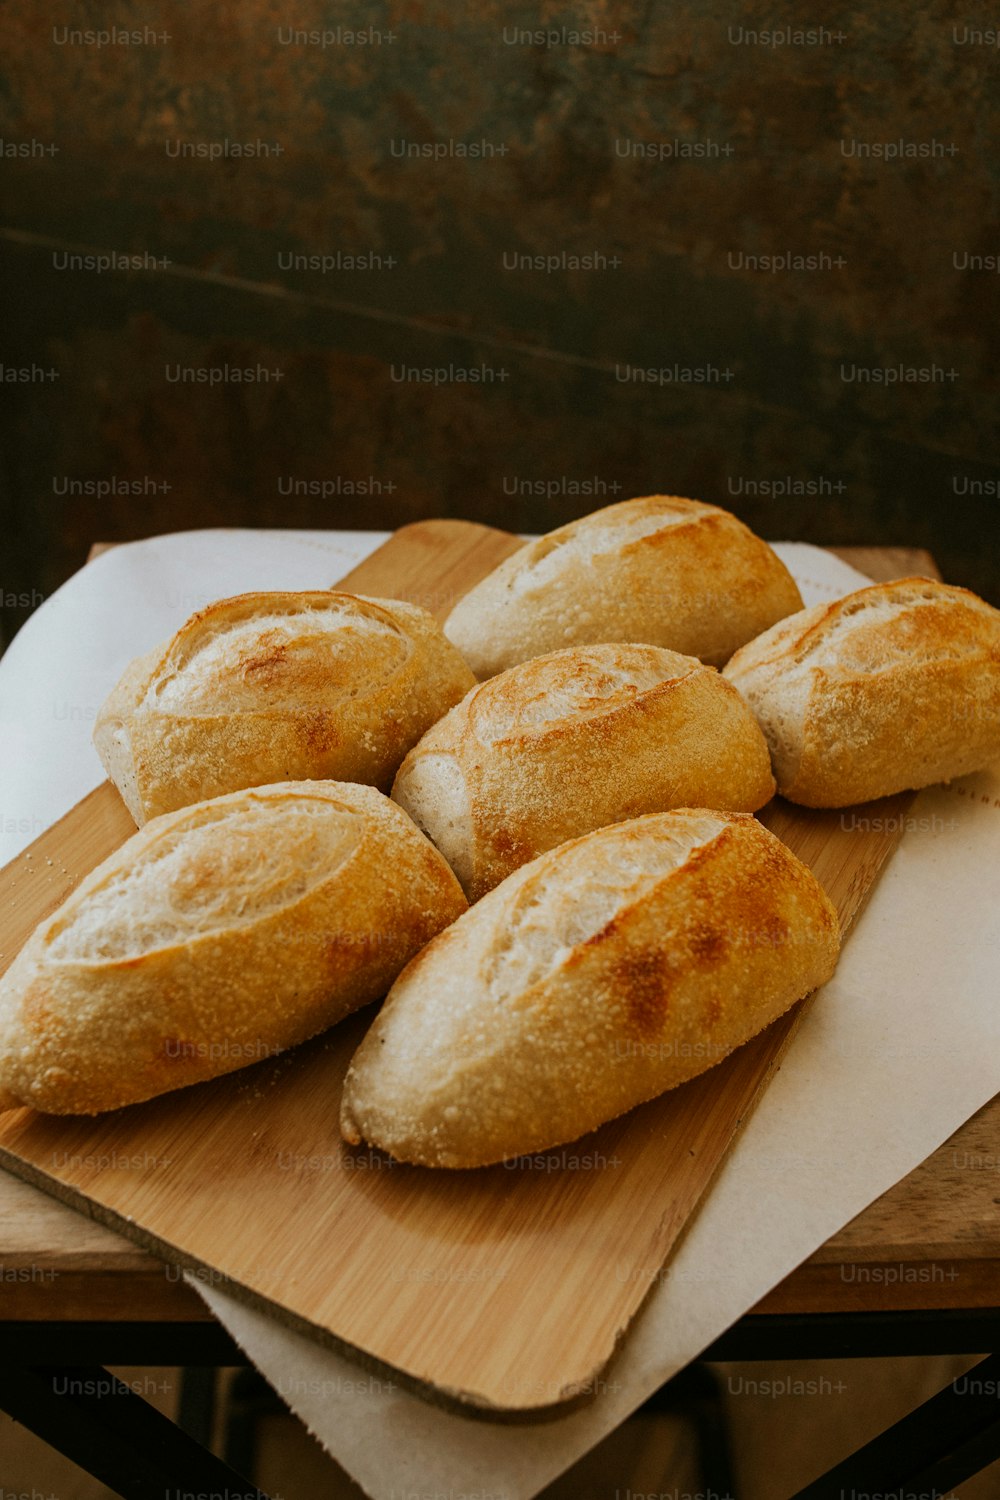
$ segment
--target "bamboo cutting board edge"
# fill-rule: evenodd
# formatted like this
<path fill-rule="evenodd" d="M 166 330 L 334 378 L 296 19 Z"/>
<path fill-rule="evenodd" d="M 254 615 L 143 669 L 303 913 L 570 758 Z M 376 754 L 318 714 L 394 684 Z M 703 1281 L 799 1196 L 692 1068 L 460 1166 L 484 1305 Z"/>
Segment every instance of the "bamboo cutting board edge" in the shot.
<path fill-rule="evenodd" d="M 560 1418 L 590 1404 L 597 1392 L 592 1387 L 609 1362 L 603 1360 L 582 1383 L 582 1391 L 544 1406 L 506 1408 L 489 1404 L 480 1393 L 454 1390 L 427 1382 L 349 1342 L 234 1278 L 218 1273 L 206 1263 L 50 1174 L 0 1144 L 0 1167 L 107 1228 L 120 1233 L 165 1262 L 196 1274 L 206 1270 L 212 1273 L 211 1283 L 251 1309 L 276 1317 L 283 1327 L 328 1349 L 384 1381 L 396 1385 L 453 1414 L 494 1423 L 543 1423 Z M 610 1360 L 616 1356 L 629 1325 L 625 1324 L 616 1338 Z"/>

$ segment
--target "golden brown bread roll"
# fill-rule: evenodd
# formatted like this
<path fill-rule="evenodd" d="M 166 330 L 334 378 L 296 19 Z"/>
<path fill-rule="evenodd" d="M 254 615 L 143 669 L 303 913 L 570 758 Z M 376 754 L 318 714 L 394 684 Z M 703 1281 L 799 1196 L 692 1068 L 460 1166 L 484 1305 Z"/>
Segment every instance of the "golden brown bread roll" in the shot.
<path fill-rule="evenodd" d="M 787 618 L 736 653 L 723 674 L 746 698 L 768 741 L 779 792 L 794 802 L 815 807 L 839 807 L 979 771 L 1000 759 L 1000 613 L 969 591 L 924 578 L 908 578 L 864 588 L 832 604 L 815 606 Z"/>
<path fill-rule="evenodd" d="M 348 1143 L 368 1142 L 407 1162 L 455 1168 L 485 1165 L 562 1144 L 707 1069 L 832 975 L 840 943 L 836 911 L 810 871 L 751 815 L 684 809 L 613 825 L 561 846 L 518 870 L 430 943 L 400 976 L 351 1063 L 342 1097 L 341 1130 Z"/>
<path fill-rule="evenodd" d="M 797 586 L 778 556 L 732 514 L 717 507 L 673 496 L 653 496 L 621 502 L 595 512 L 529 543 L 507 559 L 460 600 L 445 622 L 445 631 L 481 680 L 528 659 L 566 646 L 612 642 L 634 642 L 658 645 L 720 666 L 742 644 L 803 604 Z"/>
<path fill-rule="evenodd" d="M 516 666 L 476 688 L 431 728 L 405 757 L 391 793 L 449 860 L 470 900 L 476 900 L 521 865 L 558 844 L 609 823 L 682 805 L 754 812 L 770 799 L 775 790 L 766 743 L 745 702 L 714 668 L 662 648 L 626 643 L 567 648 Z"/>
<path fill-rule="evenodd" d="M 388 791 L 395 770 L 420 735 L 475 684 L 470 670 L 427 611 L 410 604 L 331 591 L 249 593 L 216 602 L 190 618 L 170 642 L 132 663 L 102 708 L 93 737 L 104 766 L 137 821 L 230 791 L 290 779 L 331 779 L 369 783 Z"/>
<path fill-rule="evenodd" d="M 279 784 L 203 802 L 153 820 L 92 872 L 36 931 L 0 981 L 0 1109 L 24 1104 L 49 1113 L 94 1113 L 119 1107 L 259 1061 L 316 1034 L 386 991 L 407 960 L 467 906 L 459 885 L 442 858 L 392 801 L 370 787 L 318 781 Z"/>

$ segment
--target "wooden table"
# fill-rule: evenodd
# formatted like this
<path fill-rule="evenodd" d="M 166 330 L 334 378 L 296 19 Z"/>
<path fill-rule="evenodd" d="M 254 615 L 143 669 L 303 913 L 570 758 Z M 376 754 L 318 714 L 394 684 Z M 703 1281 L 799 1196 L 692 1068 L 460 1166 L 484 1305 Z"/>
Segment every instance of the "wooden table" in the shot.
<path fill-rule="evenodd" d="M 995 1307 L 1000 1301 L 1000 1101 L 998 1097 L 958 1130 L 945 1145 L 835 1235 L 752 1309 L 759 1314 L 802 1314 L 922 1309 Z M 198 1294 L 170 1276 L 163 1264 L 122 1237 L 0 1171 L 0 1316 L 5 1320 L 75 1321 L 212 1321 L 212 1316 Z"/>

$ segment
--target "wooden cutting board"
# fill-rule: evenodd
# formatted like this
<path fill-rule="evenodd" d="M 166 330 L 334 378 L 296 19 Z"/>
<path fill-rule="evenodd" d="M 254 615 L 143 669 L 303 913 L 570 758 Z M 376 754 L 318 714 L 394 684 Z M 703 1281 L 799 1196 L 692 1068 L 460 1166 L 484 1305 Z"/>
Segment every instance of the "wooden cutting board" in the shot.
<path fill-rule="evenodd" d="M 553 1416 L 604 1388 L 606 1366 L 794 1032 L 804 1008 L 800 1006 L 710 1072 L 568 1147 L 509 1166 L 453 1174 L 403 1166 L 369 1149 L 351 1150 L 338 1137 L 339 1092 L 347 1063 L 372 1016 L 369 1010 L 282 1058 L 95 1119 L 46 1117 L 24 1109 L 0 1116 L 0 1163 L 163 1256 L 170 1276 L 180 1266 L 274 1312 L 283 1322 L 379 1368 L 436 1400 L 458 1401 L 486 1416 Z M 105 782 L 0 873 L 0 971 L 8 965 L 35 925 L 135 829 L 115 790 Z M 430 521 L 406 527 L 340 582 L 349 589 L 420 602 L 439 614 L 519 544 L 508 534 L 462 521 Z M 776 799 L 760 816 L 811 867 L 837 904 L 845 931 L 854 923 L 895 846 L 911 793 L 878 803 L 874 829 L 856 816 L 797 809 Z"/>

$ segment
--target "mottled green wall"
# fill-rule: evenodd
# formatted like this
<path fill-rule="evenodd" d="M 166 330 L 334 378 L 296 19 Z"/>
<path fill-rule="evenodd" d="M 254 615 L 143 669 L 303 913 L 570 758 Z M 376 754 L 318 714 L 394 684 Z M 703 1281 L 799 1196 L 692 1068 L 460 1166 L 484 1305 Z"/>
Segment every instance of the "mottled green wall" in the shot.
<path fill-rule="evenodd" d="M 30 0 L 0 11 L 0 119 L 4 156 L 4 371 L 35 367 L 56 377 L 3 382 L 2 592 L 48 591 L 82 561 L 88 542 L 205 524 L 391 526 L 423 514 L 465 515 L 516 528 L 541 530 L 602 503 L 659 488 L 727 504 L 765 534 L 832 542 L 911 542 L 933 548 L 947 576 L 997 598 L 997 195 L 994 111 L 1000 53 L 973 33 L 983 22 L 946 3 L 827 9 L 821 36 L 773 47 L 746 39 L 752 28 L 802 26 L 795 9 L 694 4 L 542 6 L 326 3 L 52 5 Z M 169 372 L 229 366 L 272 371 L 269 380 L 209 387 L 170 380 Z M 436 385 L 395 378 L 402 367 L 489 368 L 493 382 Z M 71 252 L 131 254 L 159 262 L 136 270 L 69 269 Z M 139 46 L 77 42 L 63 31 L 118 27 L 150 33 Z M 289 31 L 371 27 L 382 40 L 291 43 Z M 509 269 L 516 255 L 594 257 L 596 268 Z M 361 268 L 286 270 L 288 255 L 373 258 Z M 511 42 L 515 28 L 597 31 L 595 41 Z M 68 481 L 137 481 L 148 493 L 72 496 Z M 267 153 L 213 160 L 176 152 L 224 144 L 264 143 Z M 845 379 L 845 372 L 904 367 L 926 374 L 894 385 Z M 760 269 L 745 257 L 814 257 L 798 268 Z M 619 379 L 625 366 L 670 371 L 662 384 Z M 398 155 L 404 144 L 438 149 L 439 159 Z M 319 493 L 281 494 L 291 481 L 314 481 Z M 337 493 L 366 478 L 375 494 Z M 515 480 L 551 493 L 508 493 Z M 790 479 L 792 495 L 765 489 Z"/>

